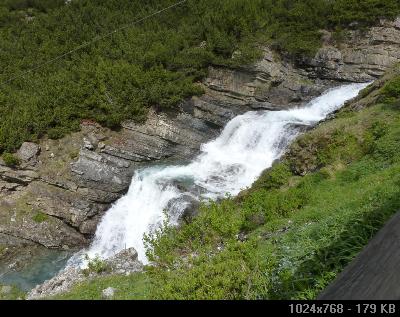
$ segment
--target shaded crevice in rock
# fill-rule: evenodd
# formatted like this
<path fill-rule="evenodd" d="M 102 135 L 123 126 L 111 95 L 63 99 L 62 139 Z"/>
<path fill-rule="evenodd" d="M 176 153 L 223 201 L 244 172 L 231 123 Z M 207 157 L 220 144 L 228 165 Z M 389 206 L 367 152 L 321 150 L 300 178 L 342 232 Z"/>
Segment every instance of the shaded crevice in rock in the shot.
<path fill-rule="evenodd" d="M 16 246 L 18 247 L 28 245 L 33 245 L 37 244 L 36 242 L 29 239 L 24 238 L 8 233 L 4 233 L 0 232 L 0 243 L 1 245 L 14 246 L 12 247 Z"/>

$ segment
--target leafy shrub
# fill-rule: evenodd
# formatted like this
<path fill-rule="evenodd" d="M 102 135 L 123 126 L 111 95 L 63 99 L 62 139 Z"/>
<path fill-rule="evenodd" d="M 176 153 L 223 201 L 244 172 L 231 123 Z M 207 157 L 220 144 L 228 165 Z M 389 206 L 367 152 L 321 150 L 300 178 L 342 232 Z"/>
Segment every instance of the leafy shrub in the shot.
<path fill-rule="evenodd" d="M 332 177 L 332 172 L 329 168 L 325 167 L 324 167 L 319 170 L 319 175 L 320 175 L 322 179 L 328 179 Z"/>
<path fill-rule="evenodd" d="M 373 122 L 370 128 L 366 130 L 363 139 L 363 145 L 364 151 L 366 154 L 370 154 L 374 153 L 375 150 L 380 138 L 381 138 L 388 133 L 388 127 L 386 123 L 381 121 L 376 121 L 374 122 Z"/>
<path fill-rule="evenodd" d="M 358 181 L 363 177 L 370 174 L 372 171 L 378 169 L 378 164 L 373 164 L 370 160 L 366 159 L 367 160 L 363 160 L 358 164 L 356 164 L 339 173 L 338 178 L 345 182 L 354 182 Z"/>
<path fill-rule="evenodd" d="M 6 7 L 7 7 L 11 10 L 25 10 L 30 8 L 35 9 L 39 11 L 46 12 L 50 10 L 55 8 L 60 7 L 65 3 L 64 0 L 6 0 L 5 3 Z"/>
<path fill-rule="evenodd" d="M 400 146 L 400 130 L 398 129 L 379 139 L 379 141 L 375 143 L 374 151 L 373 155 L 378 159 L 385 162 L 392 163 L 399 160 Z"/>
<path fill-rule="evenodd" d="M 6 153 L 8 152 L 4 153 L 3 152 L 2 158 L 5 164 L 10 167 L 15 167 L 19 165 L 20 163 L 20 161 L 14 154 L 10 153 Z"/>
<path fill-rule="evenodd" d="M 387 123 L 381 121 L 378 121 L 374 122 L 369 130 L 370 130 L 375 140 L 378 140 L 388 133 L 389 129 Z"/>
<path fill-rule="evenodd" d="M 348 163 L 363 156 L 366 145 L 353 133 L 346 132 L 345 128 L 342 127 L 338 128 L 330 128 L 325 131 L 312 132 L 299 138 L 291 147 L 287 156 L 290 167 L 295 174 L 300 175 L 304 175 L 310 172 L 316 171 L 326 166 L 335 162 L 339 162 Z"/>
<path fill-rule="evenodd" d="M 290 168 L 287 163 L 278 163 L 264 173 L 255 184 L 256 187 L 261 187 L 269 189 L 275 189 L 279 188 L 284 185 L 287 184 L 288 180 L 292 175 Z"/>
<path fill-rule="evenodd" d="M 338 25 L 342 27 L 349 27 L 355 29 L 373 24 L 382 17 L 394 18 L 399 12 L 399 2 L 396 0 L 387 0 L 383 1 L 379 0 L 337 0 L 333 1 L 329 1 L 331 5 L 332 14 L 328 16 L 328 24 L 333 25 Z"/>
<path fill-rule="evenodd" d="M 255 247 L 250 243 L 242 243 L 235 241 L 228 241 L 225 245 L 223 250 L 211 256 L 206 253 L 200 254 L 194 261 L 188 260 L 194 265 L 188 266 L 182 263 L 175 264 L 176 269 L 169 271 L 159 267 L 149 267 L 147 271 L 153 282 L 152 293 L 152 297 L 158 299 L 234 299 L 241 299 L 246 298 L 246 293 L 250 284 L 258 282 L 253 278 L 251 273 L 257 270 L 256 264 L 250 251 Z"/>
<path fill-rule="evenodd" d="M 390 104 L 393 103 L 400 98 L 400 76 L 398 76 L 386 83 L 381 90 L 382 98 L 383 102 Z"/>
<path fill-rule="evenodd" d="M 32 220 L 36 222 L 37 223 L 41 223 L 47 221 L 49 218 L 50 217 L 46 214 L 40 211 L 36 213 L 32 218 Z"/>
<path fill-rule="evenodd" d="M 88 262 L 87 263 L 87 267 L 84 269 L 82 271 L 85 276 L 89 276 L 92 273 L 99 274 L 107 272 L 110 272 L 111 269 L 107 262 L 103 260 L 98 256 L 94 257 L 95 258 L 90 259 L 88 255 L 86 255 L 85 258 Z"/>

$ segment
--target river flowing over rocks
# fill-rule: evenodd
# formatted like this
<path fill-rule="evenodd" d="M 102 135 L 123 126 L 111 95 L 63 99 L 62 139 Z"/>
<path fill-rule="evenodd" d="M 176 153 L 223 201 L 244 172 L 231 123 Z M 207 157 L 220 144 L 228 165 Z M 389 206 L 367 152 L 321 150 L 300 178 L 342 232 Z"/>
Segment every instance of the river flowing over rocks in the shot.
<path fill-rule="evenodd" d="M 145 248 L 143 242 L 143 236 L 158 228 L 168 217 L 171 224 L 176 224 L 184 212 L 194 201 L 223 198 L 227 194 L 236 195 L 243 189 L 251 185 L 265 169 L 271 166 L 273 162 L 281 156 L 287 146 L 298 134 L 303 126 L 310 126 L 325 118 L 329 114 L 343 105 L 345 101 L 355 97 L 368 84 L 352 84 L 332 89 L 303 107 L 289 110 L 275 111 L 252 111 L 236 117 L 228 123 L 218 138 L 201 146 L 201 154 L 190 163 L 186 165 L 158 166 L 146 168 L 135 173 L 128 193 L 115 204 L 104 216 L 98 228 L 93 242 L 89 250 L 89 256 L 107 258 L 127 247 L 134 247 L 139 252 L 139 260 L 146 262 Z"/>

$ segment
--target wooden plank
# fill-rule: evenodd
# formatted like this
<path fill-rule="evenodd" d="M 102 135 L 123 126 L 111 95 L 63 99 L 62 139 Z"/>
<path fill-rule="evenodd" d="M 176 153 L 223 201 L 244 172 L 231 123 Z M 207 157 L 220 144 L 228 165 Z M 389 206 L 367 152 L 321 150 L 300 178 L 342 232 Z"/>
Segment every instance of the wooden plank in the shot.
<path fill-rule="evenodd" d="M 360 253 L 344 270 L 320 295 L 317 299 L 326 300 L 396 300 L 400 299 L 400 211 L 388 221 L 388 222 L 377 234 Z"/>

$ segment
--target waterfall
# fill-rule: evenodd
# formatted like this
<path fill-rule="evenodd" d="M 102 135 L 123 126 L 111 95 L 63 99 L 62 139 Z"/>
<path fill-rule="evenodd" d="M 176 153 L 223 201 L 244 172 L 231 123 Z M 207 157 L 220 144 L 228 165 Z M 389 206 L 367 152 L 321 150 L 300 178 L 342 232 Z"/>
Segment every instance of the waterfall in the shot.
<path fill-rule="evenodd" d="M 243 189 L 251 185 L 260 175 L 267 168 L 282 155 L 288 145 L 301 131 L 300 127 L 313 125 L 322 120 L 330 113 L 340 108 L 346 101 L 355 97 L 368 84 L 351 84 L 329 90 L 303 107 L 280 111 L 252 111 L 236 117 L 228 123 L 218 138 L 202 145 L 201 152 L 193 161 L 186 165 L 149 167 L 136 171 L 127 194 L 116 202 L 108 211 L 99 224 L 92 244 L 87 253 L 92 257 L 97 255 L 105 259 L 126 248 L 133 247 L 137 250 L 139 259 L 143 262 L 147 262 L 143 240 L 143 235 L 157 229 L 164 222 L 167 212 L 171 225 L 176 224 L 186 208 L 195 201 L 221 198 L 227 194 L 236 195 Z"/>

